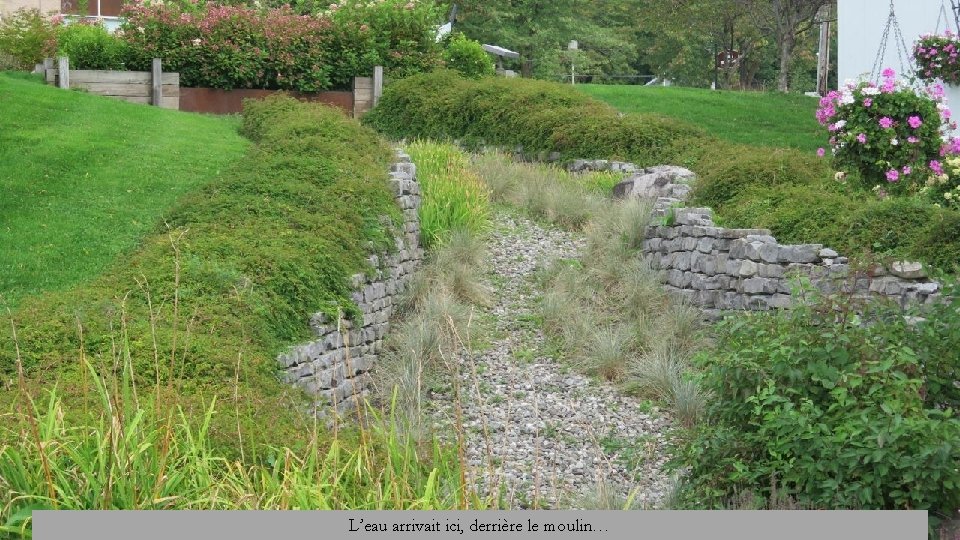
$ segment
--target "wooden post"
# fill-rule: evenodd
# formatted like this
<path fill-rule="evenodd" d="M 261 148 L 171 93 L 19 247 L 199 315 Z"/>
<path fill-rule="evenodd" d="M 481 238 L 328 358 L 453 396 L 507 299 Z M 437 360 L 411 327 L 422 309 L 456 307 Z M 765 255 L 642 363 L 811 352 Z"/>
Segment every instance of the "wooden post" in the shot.
<path fill-rule="evenodd" d="M 58 57 L 58 87 L 64 89 L 70 89 L 69 80 L 69 58 L 64 56 Z"/>
<path fill-rule="evenodd" d="M 383 66 L 374 66 L 373 83 L 373 106 L 376 107 L 382 94 L 383 88 Z"/>
<path fill-rule="evenodd" d="M 162 98 L 162 64 L 161 59 L 155 57 L 152 61 L 152 97 L 151 104 L 155 106 L 161 106 Z"/>

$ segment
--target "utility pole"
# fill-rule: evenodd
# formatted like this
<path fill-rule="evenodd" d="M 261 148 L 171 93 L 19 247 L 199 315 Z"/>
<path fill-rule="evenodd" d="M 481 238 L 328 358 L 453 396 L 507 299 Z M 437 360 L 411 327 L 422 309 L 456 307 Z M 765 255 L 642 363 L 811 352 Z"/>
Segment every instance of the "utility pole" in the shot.
<path fill-rule="evenodd" d="M 571 85 L 575 85 L 575 56 L 578 49 L 578 42 L 575 40 L 571 40 L 568 45 L 568 49 L 571 55 Z"/>
<path fill-rule="evenodd" d="M 824 5 L 820 10 L 818 17 L 820 21 L 820 33 L 817 72 L 817 92 L 821 97 L 827 94 L 829 85 L 828 80 L 830 65 L 830 48 L 831 34 L 832 10 L 829 5 Z"/>

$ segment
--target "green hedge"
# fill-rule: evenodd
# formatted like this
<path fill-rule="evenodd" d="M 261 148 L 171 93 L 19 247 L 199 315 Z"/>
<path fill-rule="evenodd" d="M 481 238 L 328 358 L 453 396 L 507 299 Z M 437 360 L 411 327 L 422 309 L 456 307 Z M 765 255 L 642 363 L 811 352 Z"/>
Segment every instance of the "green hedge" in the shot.
<path fill-rule="evenodd" d="M 276 354 L 287 345 L 310 338 L 309 316 L 317 311 L 359 313 L 350 298 L 350 275 L 365 270 L 371 244 L 376 250 L 392 250 L 392 235 L 379 217 L 387 216 L 397 225 L 401 216 L 387 181 L 393 150 L 373 132 L 326 106 L 302 104 L 283 96 L 246 104 L 243 131 L 259 144 L 216 182 L 182 200 L 136 251 L 116 262 L 104 275 L 75 289 L 26 299 L 12 315 L 19 339 L 12 340 L 10 319 L 0 323 L 0 384 L 16 380 L 17 345 L 29 387 L 35 395 L 56 383 L 69 406 L 84 410 L 83 373 L 78 370 L 80 354 L 105 370 L 120 374 L 127 357 L 142 400 L 150 400 L 159 377 L 163 400 L 177 400 L 191 413 L 202 413 L 201 404 L 216 395 L 231 414 L 216 415 L 212 436 L 228 450 L 236 450 L 238 426 L 245 444 L 300 445 L 312 430 L 311 423 L 296 410 L 298 395 L 277 380 Z M 18 401 L 17 384 L 0 387 L 0 405 L 10 406 Z M 235 391 L 243 400 L 233 403 Z"/>
<path fill-rule="evenodd" d="M 616 159 L 650 166 L 677 158 L 676 142 L 703 137 L 702 131 L 686 123 L 655 115 L 622 115 L 614 109 L 567 86 L 542 81 L 495 78 L 469 81 L 450 71 L 442 70 L 397 81 L 387 86 L 378 106 L 364 117 L 364 122 L 392 138 L 429 138 L 441 140 L 456 140 L 468 146 L 522 147 L 526 153 L 558 152 L 565 158 Z"/>

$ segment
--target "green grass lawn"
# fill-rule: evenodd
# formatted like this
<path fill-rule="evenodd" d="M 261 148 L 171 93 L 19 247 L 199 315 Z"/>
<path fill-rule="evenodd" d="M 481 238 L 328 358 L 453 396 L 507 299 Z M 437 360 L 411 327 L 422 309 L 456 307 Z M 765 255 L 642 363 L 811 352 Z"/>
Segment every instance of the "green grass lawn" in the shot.
<path fill-rule="evenodd" d="M 611 85 L 577 85 L 581 90 L 612 105 L 623 112 L 657 113 L 691 122 L 700 126 L 715 136 L 729 141 L 760 146 L 789 147 L 812 152 L 825 144 L 825 132 L 815 119 L 816 99 L 802 95 L 771 93 L 724 91 L 673 87 L 654 87 Z"/>
<path fill-rule="evenodd" d="M 226 166 L 241 156 L 249 143 L 237 133 L 238 119 L 169 111 L 76 92 L 63 91 L 18 74 L 0 73 L 0 308 L 17 304 L 25 295 L 66 288 L 98 274 L 119 255 L 133 249 L 143 236 L 158 224 L 177 198 L 215 179 Z"/>

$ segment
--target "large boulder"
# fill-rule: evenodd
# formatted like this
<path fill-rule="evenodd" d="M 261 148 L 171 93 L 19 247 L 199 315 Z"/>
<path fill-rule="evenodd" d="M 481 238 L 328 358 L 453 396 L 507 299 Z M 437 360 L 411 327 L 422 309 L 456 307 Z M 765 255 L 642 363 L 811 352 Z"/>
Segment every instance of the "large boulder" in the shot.
<path fill-rule="evenodd" d="M 686 198 L 691 189 L 690 183 L 697 177 L 694 172 L 678 166 L 663 165 L 646 168 L 633 174 L 613 188 L 613 197 L 620 199 L 635 197 L 641 198 L 656 199 L 662 197 L 668 197 L 682 200 Z"/>

